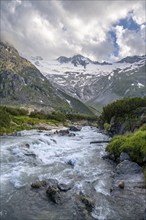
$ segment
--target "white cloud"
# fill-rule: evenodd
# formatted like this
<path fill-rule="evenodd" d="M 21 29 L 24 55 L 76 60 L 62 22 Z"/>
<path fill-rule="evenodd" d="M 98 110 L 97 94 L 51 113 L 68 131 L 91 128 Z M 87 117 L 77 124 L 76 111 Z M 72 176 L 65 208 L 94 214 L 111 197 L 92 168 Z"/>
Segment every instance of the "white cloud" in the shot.
<path fill-rule="evenodd" d="M 40 55 L 49 58 L 55 58 L 61 55 L 71 56 L 74 54 L 81 53 L 98 60 L 116 59 L 113 54 L 114 46 L 114 40 L 109 36 L 108 32 L 112 29 L 112 25 L 117 22 L 122 18 L 126 18 L 131 11 L 131 15 L 136 22 L 141 25 L 141 29 L 138 33 L 128 30 L 124 30 L 117 26 L 115 30 L 117 35 L 117 43 L 119 44 L 120 52 L 119 57 L 130 55 L 141 54 L 143 53 L 143 44 L 145 39 L 144 30 L 145 10 L 143 1 L 131 1 L 133 0 L 125 1 L 68 1 L 36 1 L 32 0 L 28 1 L 19 0 L 7 1 L 2 0 L 1 20 L 2 18 L 1 27 L 1 34 L 3 39 L 10 41 L 19 51 L 28 55 Z"/>
<path fill-rule="evenodd" d="M 123 57 L 135 55 L 135 54 L 142 55 L 146 53 L 145 48 L 145 40 L 146 26 L 144 25 L 143 24 L 138 32 L 137 32 L 133 30 L 123 29 L 123 27 L 121 26 L 116 26 L 115 30 L 116 30 L 117 39 L 117 43 L 119 47 L 119 57 L 121 58 Z"/>

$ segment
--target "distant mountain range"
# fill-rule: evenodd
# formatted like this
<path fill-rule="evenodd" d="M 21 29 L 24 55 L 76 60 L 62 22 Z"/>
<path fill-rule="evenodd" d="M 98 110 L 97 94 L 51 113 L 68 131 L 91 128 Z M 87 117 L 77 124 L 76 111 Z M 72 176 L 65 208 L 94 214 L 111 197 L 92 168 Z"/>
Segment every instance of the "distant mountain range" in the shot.
<path fill-rule="evenodd" d="M 15 48 L 7 44 L 0 42 L 0 101 L 1 105 L 22 106 L 26 106 L 32 109 L 43 109 L 48 111 L 55 110 L 61 110 L 71 112 L 76 112 L 89 114 L 93 114 L 88 107 L 79 100 L 74 98 L 62 91 L 58 88 L 54 87 L 49 81 L 31 62 L 26 59 L 21 57 L 18 52 Z M 37 58 L 37 60 L 41 61 L 43 60 L 39 57 L 33 59 L 35 63 Z"/>
<path fill-rule="evenodd" d="M 69 58 L 62 56 L 57 59 L 52 61 L 40 59 L 30 58 L 30 59 L 34 64 L 43 74 L 54 85 L 62 90 L 66 93 L 75 97 L 81 100 L 86 103 L 96 106 L 101 105 L 105 105 L 115 100 L 120 99 L 124 97 L 145 96 L 146 94 L 146 55 L 142 56 L 135 56 L 127 57 L 117 62 L 113 63 L 109 63 L 105 62 L 101 63 L 97 61 L 96 62 L 86 57 L 80 55 L 76 55 Z"/>
<path fill-rule="evenodd" d="M 127 57 L 117 62 L 112 63 L 93 61 L 90 59 L 81 55 L 76 55 L 69 58 L 62 56 L 55 60 L 48 61 L 39 56 L 35 57 L 30 57 L 29 60 L 21 57 L 15 48 L 0 41 L 0 103 L 3 105 L 9 105 L 28 106 L 32 108 L 51 110 L 55 110 L 60 109 L 64 111 L 68 111 L 92 114 L 91 110 L 86 105 L 91 105 L 95 107 L 99 106 L 103 106 L 115 100 L 123 98 L 123 97 L 146 96 L 146 56 L 137 56 Z"/>
<path fill-rule="evenodd" d="M 81 65 L 81 66 L 85 67 L 89 64 L 102 65 L 111 65 L 113 64 L 105 61 L 103 62 L 93 61 L 90 59 L 81 55 L 75 55 L 72 57 L 68 57 L 70 58 L 63 56 L 59 56 L 61 57 L 57 58 L 57 61 L 62 64 L 66 63 L 70 63 L 74 65 L 75 66 Z M 146 59 L 146 56 L 144 55 L 142 56 L 128 56 L 125 58 L 124 58 L 117 62 L 115 63 L 132 63 L 130 64 Z M 40 60 L 40 57 L 39 58 Z"/>
<path fill-rule="evenodd" d="M 75 66 L 81 65 L 81 67 L 82 65 L 85 69 L 87 65 L 90 64 L 95 64 L 102 65 L 111 64 L 106 62 L 101 63 L 97 61 L 93 61 L 90 59 L 81 55 L 73 55 L 75 56 L 71 57 L 68 58 L 64 56 L 59 56 L 61 57 L 57 58 L 57 61 L 61 63 L 62 64 L 66 63 L 70 63 L 74 65 Z"/>

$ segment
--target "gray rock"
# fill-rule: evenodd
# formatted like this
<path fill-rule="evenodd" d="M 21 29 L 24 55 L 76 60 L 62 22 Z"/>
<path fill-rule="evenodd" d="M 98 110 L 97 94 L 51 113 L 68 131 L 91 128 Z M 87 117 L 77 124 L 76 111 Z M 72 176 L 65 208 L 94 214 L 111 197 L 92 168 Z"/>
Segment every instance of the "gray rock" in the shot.
<path fill-rule="evenodd" d="M 60 192 L 60 191 L 57 187 L 53 186 L 49 186 L 46 191 L 47 194 L 51 201 L 52 201 L 57 204 L 61 203 L 62 199 Z"/>
<path fill-rule="evenodd" d="M 71 133 L 67 136 L 72 137 L 77 136 L 73 133 Z"/>
<path fill-rule="evenodd" d="M 120 162 L 124 161 L 125 160 L 131 160 L 129 155 L 127 153 L 123 152 L 120 154 Z"/>
<path fill-rule="evenodd" d="M 141 173 L 142 171 L 142 169 L 137 163 L 129 161 L 130 160 L 124 160 L 124 161 L 118 164 L 116 168 L 116 173 L 120 175 L 123 174 L 134 174 Z"/>
<path fill-rule="evenodd" d="M 81 129 L 75 126 L 70 126 L 70 131 L 76 131 L 74 132 L 79 131 L 81 130 Z"/>
<path fill-rule="evenodd" d="M 43 181 L 37 181 L 31 184 L 31 187 L 36 189 L 47 186 L 47 183 L 44 179 Z"/>
<path fill-rule="evenodd" d="M 57 144 L 57 141 L 54 139 L 49 139 L 52 141 Z"/>
<path fill-rule="evenodd" d="M 25 153 L 26 156 L 30 156 L 31 157 L 36 158 L 36 155 L 33 153 Z"/>
<path fill-rule="evenodd" d="M 27 142 L 25 145 L 26 148 L 30 148 L 30 146 Z"/>
<path fill-rule="evenodd" d="M 71 166 L 74 167 L 76 162 L 74 159 L 69 159 L 66 163 Z"/>
<path fill-rule="evenodd" d="M 94 199 L 89 196 L 85 195 L 81 193 L 80 193 L 79 197 L 82 202 L 85 206 L 88 211 L 91 212 L 92 212 L 92 211 L 95 206 L 95 201 L 93 200 Z"/>
<path fill-rule="evenodd" d="M 65 130 L 56 131 L 56 133 L 62 136 L 66 136 L 67 135 L 68 137 L 69 133 L 69 130 L 67 129 Z"/>

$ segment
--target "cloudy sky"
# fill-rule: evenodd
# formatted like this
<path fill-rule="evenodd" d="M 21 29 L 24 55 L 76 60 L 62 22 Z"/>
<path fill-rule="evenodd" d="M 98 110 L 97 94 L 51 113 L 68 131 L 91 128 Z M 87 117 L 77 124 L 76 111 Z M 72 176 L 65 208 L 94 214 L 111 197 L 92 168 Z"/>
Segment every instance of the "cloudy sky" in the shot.
<path fill-rule="evenodd" d="M 146 53 L 145 43 L 146 43 L 146 0 L 99 0 L 62 0 L 1 0 L 1 35 L 2 39 L 14 45 L 18 50 L 20 52 L 27 55 L 39 55 L 48 59 L 53 59 L 62 55 L 67 56 L 71 56 L 75 54 L 81 54 L 95 60 L 109 60 L 107 61 L 116 60 L 127 56 L 136 55 L 142 55 Z"/>

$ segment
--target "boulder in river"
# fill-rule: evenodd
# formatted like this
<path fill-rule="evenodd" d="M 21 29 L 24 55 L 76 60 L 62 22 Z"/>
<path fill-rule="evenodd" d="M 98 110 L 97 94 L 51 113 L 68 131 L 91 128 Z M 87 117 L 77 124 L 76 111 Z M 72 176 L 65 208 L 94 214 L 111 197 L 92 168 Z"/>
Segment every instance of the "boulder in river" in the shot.
<path fill-rule="evenodd" d="M 133 174 L 142 173 L 142 168 L 136 163 L 128 160 L 124 160 L 124 161 L 118 164 L 116 168 L 116 173 L 120 175 L 123 174 Z"/>
<path fill-rule="evenodd" d="M 94 200 L 89 196 L 85 195 L 81 193 L 79 197 L 80 197 L 81 202 L 85 205 L 86 209 L 90 212 L 92 212 L 93 209 L 95 205 Z"/>
<path fill-rule="evenodd" d="M 71 159 L 69 159 L 66 163 L 74 168 L 76 161 L 77 160 Z"/>
<path fill-rule="evenodd" d="M 70 134 L 67 136 L 72 137 L 77 136 L 73 133 L 68 133 Z"/>
<path fill-rule="evenodd" d="M 51 201 L 57 204 L 60 204 L 62 201 L 62 197 L 59 189 L 57 188 L 59 187 L 53 186 L 50 185 L 47 189 L 46 192 Z"/>
<path fill-rule="evenodd" d="M 46 187 L 47 186 L 47 182 L 44 180 L 42 181 L 37 181 L 31 184 L 31 187 L 37 189 L 42 187 Z"/>
<path fill-rule="evenodd" d="M 29 149 L 30 147 L 30 146 L 27 142 L 24 146 Z"/>
<path fill-rule="evenodd" d="M 80 131 L 81 129 L 75 126 L 70 126 L 70 131 L 75 131 L 73 132 Z"/>
<path fill-rule="evenodd" d="M 66 136 L 67 135 L 68 137 L 69 133 L 69 130 L 68 129 L 64 129 L 62 130 L 56 131 L 55 134 L 58 134 L 62 136 Z"/>

